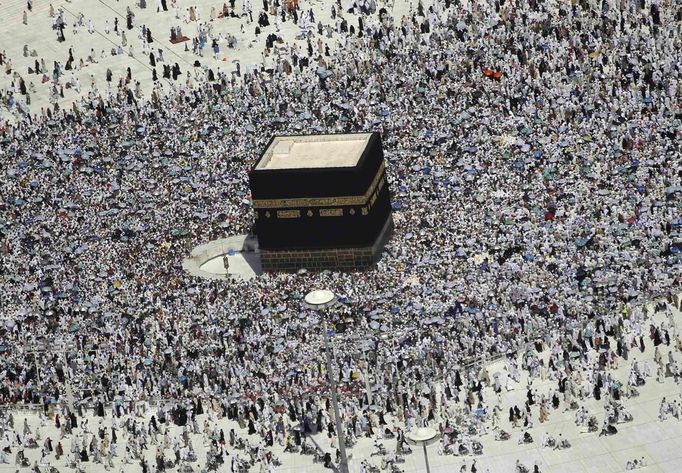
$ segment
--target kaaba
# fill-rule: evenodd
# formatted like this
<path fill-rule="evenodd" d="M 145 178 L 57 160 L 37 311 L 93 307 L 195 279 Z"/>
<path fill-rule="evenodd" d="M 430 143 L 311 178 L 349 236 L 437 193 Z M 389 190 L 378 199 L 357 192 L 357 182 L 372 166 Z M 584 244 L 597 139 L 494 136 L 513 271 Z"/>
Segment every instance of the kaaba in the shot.
<path fill-rule="evenodd" d="M 379 259 L 393 228 L 389 190 L 387 184 L 382 144 L 379 133 L 277 136 L 271 139 L 262 155 L 249 173 L 250 188 L 255 215 L 255 229 L 261 254 L 261 263 L 264 271 L 288 271 L 304 268 L 313 270 L 334 269 L 360 269 L 372 266 Z"/>

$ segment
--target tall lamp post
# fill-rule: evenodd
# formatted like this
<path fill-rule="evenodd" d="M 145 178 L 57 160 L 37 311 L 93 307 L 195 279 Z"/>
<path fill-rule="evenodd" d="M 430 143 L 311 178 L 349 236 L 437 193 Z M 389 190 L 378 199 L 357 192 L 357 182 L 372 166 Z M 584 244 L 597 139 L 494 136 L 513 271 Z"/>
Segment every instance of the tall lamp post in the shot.
<path fill-rule="evenodd" d="M 343 426 L 339 411 L 337 392 L 337 386 L 333 374 L 331 352 L 329 341 L 329 337 L 326 319 L 322 313 L 326 360 L 334 413 L 341 460 L 339 469 L 341 473 L 349 473 L 348 467 L 348 463 L 345 446 L 345 438 Z M 305 303 L 311 309 L 320 312 L 336 303 L 336 296 L 332 291 L 326 290 L 313 290 L 305 296 Z"/>
<path fill-rule="evenodd" d="M 423 448 L 426 466 L 426 472 L 430 473 L 427 449 L 426 447 L 434 443 L 438 440 L 439 432 L 429 427 L 422 427 L 424 428 L 419 428 L 410 432 L 405 436 L 408 443 L 417 446 L 422 446 Z"/>

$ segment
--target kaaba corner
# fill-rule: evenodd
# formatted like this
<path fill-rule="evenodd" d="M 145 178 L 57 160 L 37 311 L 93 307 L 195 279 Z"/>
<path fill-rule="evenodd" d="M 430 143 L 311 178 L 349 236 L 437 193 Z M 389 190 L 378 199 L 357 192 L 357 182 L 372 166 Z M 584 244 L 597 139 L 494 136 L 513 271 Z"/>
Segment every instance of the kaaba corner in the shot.
<path fill-rule="evenodd" d="M 300 269 L 319 270 L 329 269 L 348 270 L 369 268 L 377 262 L 393 230 L 390 197 L 386 176 L 382 144 L 379 133 L 274 136 L 249 174 L 250 187 L 255 215 L 255 229 L 261 253 L 261 263 L 264 271 L 291 271 Z"/>

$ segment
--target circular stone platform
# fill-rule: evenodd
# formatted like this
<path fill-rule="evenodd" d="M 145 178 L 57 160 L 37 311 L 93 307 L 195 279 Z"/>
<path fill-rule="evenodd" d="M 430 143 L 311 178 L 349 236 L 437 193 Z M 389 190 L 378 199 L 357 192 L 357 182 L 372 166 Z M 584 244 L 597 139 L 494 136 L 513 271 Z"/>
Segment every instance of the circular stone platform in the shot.
<path fill-rule="evenodd" d="M 193 249 L 189 257 L 183 260 L 183 269 L 193 275 L 209 279 L 226 280 L 237 277 L 247 280 L 258 276 L 262 272 L 257 238 L 252 235 L 240 235 L 212 241 Z M 229 265 L 229 272 L 226 272 L 223 263 L 223 258 L 227 254 Z"/>

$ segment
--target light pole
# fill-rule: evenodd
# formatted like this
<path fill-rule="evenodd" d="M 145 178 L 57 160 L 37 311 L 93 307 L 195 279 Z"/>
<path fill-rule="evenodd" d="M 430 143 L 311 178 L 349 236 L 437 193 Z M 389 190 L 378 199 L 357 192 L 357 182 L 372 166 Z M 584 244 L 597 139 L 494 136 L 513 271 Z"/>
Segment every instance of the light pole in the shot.
<path fill-rule="evenodd" d="M 339 411 L 337 392 L 337 388 L 332 369 L 332 362 L 326 318 L 322 313 L 327 370 L 329 380 L 333 406 L 341 460 L 339 469 L 341 473 L 348 473 L 348 462 L 345 447 L 345 438 L 343 426 Z M 320 312 L 324 309 L 333 306 L 336 302 L 336 297 L 334 293 L 328 290 L 313 290 L 305 296 L 305 302 L 310 309 Z"/>
<path fill-rule="evenodd" d="M 419 428 L 405 435 L 407 442 L 416 446 L 422 446 L 424 452 L 426 467 L 426 472 L 430 473 L 429 463 L 428 462 L 427 445 L 431 445 L 438 439 L 439 433 L 435 430 L 429 427 L 422 427 L 424 428 Z"/>

